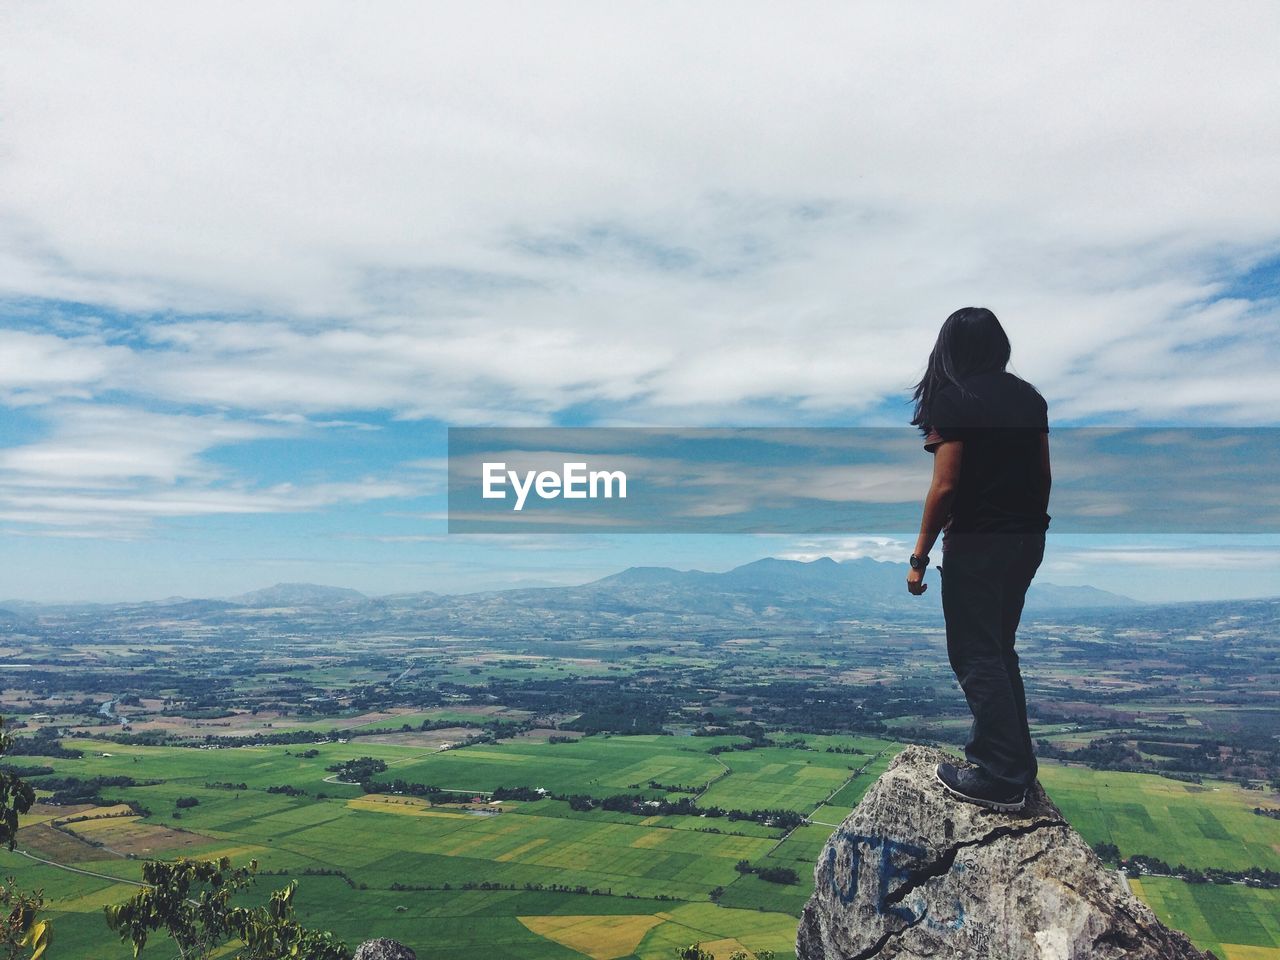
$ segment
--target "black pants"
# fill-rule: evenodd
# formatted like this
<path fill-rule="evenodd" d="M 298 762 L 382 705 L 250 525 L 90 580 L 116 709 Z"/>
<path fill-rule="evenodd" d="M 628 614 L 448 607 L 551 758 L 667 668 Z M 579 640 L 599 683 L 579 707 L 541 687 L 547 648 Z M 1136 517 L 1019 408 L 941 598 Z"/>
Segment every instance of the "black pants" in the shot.
<path fill-rule="evenodd" d="M 1038 770 L 1028 725 L 1025 694 L 1014 644 L 1027 590 L 1044 556 L 1045 534 L 958 534 L 949 539 L 943 556 L 941 589 L 949 659 L 974 718 L 965 752 L 968 759 L 994 779 L 1015 789 L 1033 785 Z"/>

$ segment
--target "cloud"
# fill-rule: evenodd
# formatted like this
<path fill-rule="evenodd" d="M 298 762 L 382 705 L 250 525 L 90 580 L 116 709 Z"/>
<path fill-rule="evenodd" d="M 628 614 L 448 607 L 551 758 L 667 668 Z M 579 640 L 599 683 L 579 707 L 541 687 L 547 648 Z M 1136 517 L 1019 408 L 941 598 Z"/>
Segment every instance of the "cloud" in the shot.
<path fill-rule="evenodd" d="M 1059 7 L 816 4 L 798 18 L 761 3 L 535 6 L 378 4 L 359 13 L 337 3 L 100 6 L 7 4 L 0 13 L 0 402 L 45 426 L 38 439 L 16 429 L 0 454 L 0 516 L 12 531 L 43 535 L 141 537 L 169 518 L 315 510 L 439 490 L 439 468 L 402 463 L 327 481 L 325 463 L 303 473 L 272 445 L 323 431 L 389 449 L 399 420 L 530 427 L 565 422 L 658 426 L 900 423 L 940 320 L 961 304 L 992 305 L 1012 333 L 1015 367 L 1044 390 L 1055 422 L 1275 424 L 1280 405 L 1280 306 L 1267 284 L 1236 281 L 1276 273 L 1280 239 L 1273 184 L 1280 120 L 1269 101 L 1280 75 L 1273 48 L 1280 8 L 1260 0 L 1222 12 L 1196 3 Z M 843 470 L 811 475 L 811 495 L 836 501 L 853 494 Z M 260 476 L 219 453 L 257 443 L 273 470 Z M 865 496 L 891 501 L 912 491 L 888 471 Z M 759 500 L 738 495 L 704 508 L 731 511 Z M 899 550 L 859 538 L 848 551 Z"/>
<path fill-rule="evenodd" d="M 362 431 L 375 431 L 381 429 L 380 425 L 353 420 L 331 419 L 325 420 L 309 419 L 302 414 L 294 413 L 264 413 L 259 416 L 263 421 L 302 425 L 318 428 L 329 429 L 336 429 L 345 428 Z"/>
<path fill-rule="evenodd" d="M 1059 549 L 1053 555 L 1054 568 L 1065 570 L 1087 570 L 1107 566 L 1136 567 L 1157 570 L 1210 572 L 1224 570 L 1242 570 L 1275 569 L 1280 559 L 1280 546 L 1273 544 L 1238 544 L 1191 546 L 1183 545 L 1117 544 L 1089 548 Z"/>
<path fill-rule="evenodd" d="M 154 520 L 198 516 L 310 511 L 337 504 L 420 495 L 432 486 L 428 474 L 417 468 L 406 471 L 403 478 L 366 477 L 356 481 L 255 484 L 213 463 L 204 455 L 216 447 L 297 435 L 298 429 L 212 415 L 165 414 L 105 404 L 67 404 L 46 410 L 54 427 L 47 438 L 0 449 L 0 520 L 22 525 L 13 529 L 32 535 L 123 538 L 142 537 Z"/>
<path fill-rule="evenodd" d="M 106 345 L 97 337 L 63 336 L 47 333 L 33 333 L 0 327 L 0 403 L 12 406 L 32 405 L 70 397 L 88 398 L 128 364 L 131 354 L 127 348 Z"/>
<path fill-rule="evenodd" d="M 8 484 L 44 488 L 74 487 L 87 488 L 114 487 L 131 480 L 144 479 L 172 484 L 181 481 L 211 479 L 217 472 L 198 457 L 206 449 L 221 444 L 285 436 L 281 429 L 215 415 L 192 416 L 165 414 L 112 405 L 68 404 L 45 412 L 55 424 L 53 435 L 43 440 L 0 450 L 0 470 Z"/>
<path fill-rule="evenodd" d="M 728 5 L 573 8 L 381 5 L 354 18 L 340 4 L 225 4 L 194 14 L 186 8 L 9 5 L 4 11 L 0 289 L 13 297 L 84 301 L 137 316 L 134 342 L 107 346 L 55 335 L 20 345 L 31 357 L 0 369 L 36 379 L 8 400 L 125 390 L 137 398 L 300 417 L 371 410 L 473 423 L 549 423 L 566 408 L 644 423 L 772 422 L 780 413 L 799 421 L 869 411 L 916 379 L 939 320 L 962 303 L 989 302 L 1011 327 L 1017 367 L 1046 389 L 1057 417 L 1272 422 L 1280 402 L 1275 304 L 1217 299 L 1280 243 L 1270 196 L 1280 121 L 1265 99 L 1280 77 L 1271 46 L 1280 15 L 1270 3 L 1242 4 L 1229 18 L 1188 2 L 1160 9 L 1090 6 L 1039 12 L 995 4 L 908 11 L 886 6 L 820 5 L 802 19 Z"/>
<path fill-rule="evenodd" d="M 0 520 L 27 525 L 22 531 L 28 535 L 136 539 L 147 534 L 153 521 L 186 517 L 307 512 L 337 505 L 416 496 L 422 491 L 408 483 L 371 477 L 361 482 L 300 485 L 286 484 L 249 488 L 204 485 L 176 488 L 138 486 L 116 495 L 78 490 L 58 493 L 39 492 L 0 483 Z"/>
<path fill-rule="evenodd" d="M 882 562 L 902 563 L 911 553 L 911 545 L 902 540 L 886 536 L 857 536 L 851 537 L 816 538 L 796 541 L 777 553 L 780 558 L 809 562 L 825 557 L 840 561 L 862 559 L 867 558 Z"/>

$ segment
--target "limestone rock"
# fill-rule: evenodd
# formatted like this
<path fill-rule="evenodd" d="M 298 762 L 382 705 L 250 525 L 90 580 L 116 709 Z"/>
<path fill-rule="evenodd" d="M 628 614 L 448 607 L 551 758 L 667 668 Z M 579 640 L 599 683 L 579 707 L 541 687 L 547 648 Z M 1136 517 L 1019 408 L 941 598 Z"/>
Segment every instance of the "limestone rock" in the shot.
<path fill-rule="evenodd" d="M 1133 895 L 1117 872 L 1102 863 L 1038 785 L 1022 813 L 997 813 L 951 798 L 933 776 L 936 763 L 950 757 L 937 750 L 912 745 L 900 754 L 828 841 L 815 870 L 815 892 L 805 907 L 796 940 L 800 960 L 885 960 L 915 958 L 942 960 L 1205 960 L 1214 956 L 1200 951 L 1181 933 L 1168 929 Z"/>
<path fill-rule="evenodd" d="M 393 940 L 385 938 L 379 938 L 364 942 L 356 949 L 353 960 L 417 960 L 415 951 Z"/>

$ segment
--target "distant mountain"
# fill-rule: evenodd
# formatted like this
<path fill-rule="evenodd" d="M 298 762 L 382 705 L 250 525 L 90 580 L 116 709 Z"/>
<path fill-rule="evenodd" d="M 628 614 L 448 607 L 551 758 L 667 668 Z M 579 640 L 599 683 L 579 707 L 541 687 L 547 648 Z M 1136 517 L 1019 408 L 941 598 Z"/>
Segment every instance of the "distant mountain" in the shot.
<path fill-rule="evenodd" d="M 1028 594 L 1027 605 L 1031 610 L 1070 609 L 1121 608 L 1141 606 L 1142 602 L 1129 597 L 1088 585 L 1074 586 L 1066 586 L 1049 583 L 1034 582 Z"/>
<path fill-rule="evenodd" d="M 849 620 L 888 621 L 939 620 L 940 584 L 936 570 L 928 573 L 929 590 L 921 597 L 910 597 L 905 587 L 907 565 L 863 558 L 839 562 L 826 557 L 808 562 L 767 557 L 723 572 L 683 571 L 665 567 L 635 567 L 580 585 L 511 588 L 451 595 L 423 592 L 369 596 L 352 589 L 302 583 L 282 583 L 227 599 L 191 599 L 176 597 L 143 603 L 74 606 L 5 605 L 11 630 L 52 616 L 81 630 L 111 622 L 127 630 L 167 630 L 166 621 L 198 622 L 228 632 L 262 629 L 337 635 L 370 630 L 476 636 L 491 635 L 551 637 L 628 636 L 669 629 L 740 630 L 746 628 L 803 628 Z M 1138 602 L 1098 588 L 1035 582 L 1028 596 L 1027 611 L 1031 616 L 1077 610 L 1085 612 L 1123 611 Z"/>
<path fill-rule="evenodd" d="M 40 602 L 13 598 L 0 601 L 0 607 L 21 617 L 30 616 L 36 616 L 53 611 L 63 612 L 75 610 L 89 610 L 110 605 L 101 603 L 56 601 Z"/>
<path fill-rule="evenodd" d="M 367 600 L 366 595 L 354 589 L 305 583 L 279 583 L 230 598 L 232 602 L 246 607 L 265 608 L 273 607 L 326 606 L 349 602 Z"/>
<path fill-rule="evenodd" d="M 562 587 L 566 585 L 563 581 L 539 578 L 520 578 L 513 580 L 497 580 L 490 582 L 480 581 L 465 591 L 465 594 L 492 593 L 506 590 L 552 588 Z"/>
<path fill-rule="evenodd" d="M 766 557 L 719 574 L 651 567 L 632 568 L 576 588 L 562 588 L 562 592 L 601 604 L 623 604 L 639 609 L 708 614 L 750 613 L 768 616 L 797 616 L 803 619 L 827 619 L 840 616 L 864 616 L 898 609 L 913 601 L 904 588 L 905 567 L 866 559 L 837 562 L 829 557 L 807 562 Z M 933 599 L 926 596 L 910 608 L 916 610 Z"/>
<path fill-rule="evenodd" d="M 175 597 L 157 601 L 147 601 L 142 603 L 114 605 L 116 610 L 131 610 L 141 616 L 163 616 L 178 619 L 195 619 L 239 608 L 237 603 L 225 600 Z"/>
<path fill-rule="evenodd" d="M 930 588 L 923 597 L 911 597 L 905 589 L 906 565 L 861 559 L 839 562 L 827 557 L 810 562 L 765 558 L 721 573 L 654 567 L 636 567 L 578 586 L 507 590 L 451 596 L 424 596 L 409 610 L 410 597 L 382 598 L 391 601 L 374 614 L 370 600 L 354 608 L 388 624 L 411 624 L 462 633 L 521 630 L 551 636 L 624 634 L 644 628 L 700 627 L 710 629 L 830 623 L 851 620 L 936 620 L 941 611 L 937 573 L 930 574 Z M 1128 598 L 1102 592 L 1045 585 L 1036 586 L 1028 600 L 1028 613 L 1120 607 L 1134 603 Z"/>
<path fill-rule="evenodd" d="M 0 607 L 12 613 L 27 612 L 34 612 L 47 605 L 32 601 L 12 598 L 0 601 Z"/>
<path fill-rule="evenodd" d="M 940 604 L 939 574 L 931 569 L 925 580 L 931 585 L 922 597 L 911 597 L 904 586 L 908 565 L 863 558 L 839 562 L 827 557 L 808 562 L 766 557 L 719 574 L 657 567 L 634 567 L 577 588 L 559 588 L 568 595 L 580 594 L 602 602 L 673 612 L 724 612 L 729 609 L 776 615 L 784 612 L 805 619 L 826 616 L 870 616 L 878 614 L 933 612 Z M 1027 595 L 1027 611 L 1124 607 L 1138 604 L 1134 599 L 1089 586 L 1063 586 L 1036 581 Z"/>

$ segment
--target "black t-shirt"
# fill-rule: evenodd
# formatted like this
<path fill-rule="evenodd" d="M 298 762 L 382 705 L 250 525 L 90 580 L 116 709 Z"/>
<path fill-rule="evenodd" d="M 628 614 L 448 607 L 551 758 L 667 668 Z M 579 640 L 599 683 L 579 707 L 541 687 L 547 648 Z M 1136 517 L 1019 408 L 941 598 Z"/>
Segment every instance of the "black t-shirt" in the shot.
<path fill-rule="evenodd" d="M 952 542 L 954 534 L 979 533 L 1045 532 L 1051 518 L 1044 511 L 1044 491 L 1040 449 L 1041 435 L 1048 432 L 1047 403 L 1032 385 L 1004 371 L 976 375 L 942 389 L 931 399 L 925 449 L 932 451 L 944 440 L 964 441 L 960 473 L 948 522 L 944 530 L 944 548 Z"/>

